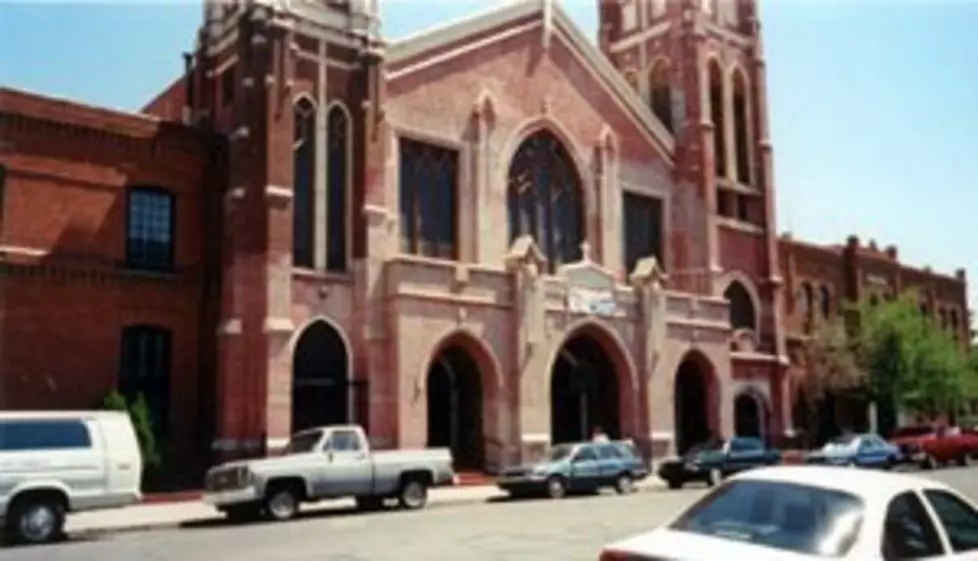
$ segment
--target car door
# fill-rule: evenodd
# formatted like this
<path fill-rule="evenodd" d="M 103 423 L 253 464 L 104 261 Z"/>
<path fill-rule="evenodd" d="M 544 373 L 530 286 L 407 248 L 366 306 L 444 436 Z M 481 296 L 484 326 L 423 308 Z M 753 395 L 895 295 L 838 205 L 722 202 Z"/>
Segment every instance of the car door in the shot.
<path fill-rule="evenodd" d="M 869 467 L 879 467 L 884 465 L 889 454 L 889 450 L 884 445 L 883 441 L 877 437 L 872 436 L 868 436 L 861 439 L 858 450 L 858 456 L 857 463 L 862 466 Z"/>
<path fill-rule="evenodd" d="M 887 506 L 884 522 L 884 530 L 881 545 L 881 554 L 884 561 L 920 560 L 941 558 L 945 553 L 945 549 L 933 521 L 920 497 L 914 491 L 906 491 L 894 497 Z"/>
<path fill-rule="evenodd" d="M 595 446 L 596 451 L 598 458 L 600 484 L 605 485 L 610 485 L 614 483 L 619 473 L 623 472 L 623 458 L 622 453 L 616 445 L 609 443 Z"/>
<path fill-rule="evenodd" d="M 731 440 L 729 444 L 729 449 L 727 457 L 727 463 L 725 471 L 729 473 L 735 473 L 756 467 L 762 463 L 764 452 L 764 447 L 763 442 L 758 439 L 739 437 Z"/>
<path fill-rule="evenodd" d="M 959 496 L 942 489 L 926 489 L 923 493 L 925 498 L 944 533 L 953 558 L 968 559 L 978 559 L 978 511 L 975 507 Z"/>
<path fill-rule="evenodd" d="M 322 497 L 341 497 L 371 494 L 373 485 L 372 463 L 367 452 L 366 447 L 357 431 L 350 429 L 333 429 L 323 448 L 324 461 L 326 465 Z"/>
<path fill-rule="evenodd" d="M 571 469 L 570 486 L 576 490 L 588 490 L 596 488 L 600 485 L 601 477 L 601 470 L 598 456 L 593 446 L 589 445 L 585 445 L 580 447 L 571 461 Z"/>

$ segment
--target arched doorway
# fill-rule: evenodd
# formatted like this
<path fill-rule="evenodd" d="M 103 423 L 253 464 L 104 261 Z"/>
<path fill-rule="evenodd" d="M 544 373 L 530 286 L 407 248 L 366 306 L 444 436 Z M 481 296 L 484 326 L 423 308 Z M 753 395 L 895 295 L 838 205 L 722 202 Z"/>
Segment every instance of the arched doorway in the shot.
<path fill-rule="evenodd" d="M 703 442 L 713 436 L 711 408 L 713 404 L 711 392 L 713 372 L 708 360 L 698 353 L 689 353 L 680 364 L 675 378 L 674 397 L 675 432 L 677 452 L 681 454 L 692 446 Z"/>
<path fill-rule="evenodd" d="M 748 392 L 742 392 L 735 398 L 734 407 L 734 412 L 735 434 L 738 436 L 764 438 L 765 435 L 765 426 L 764 426 L 766 414 L 762 401 L 759 397 Z"/>
<path fill-rule="evenodd" d="M 620 438 L 622 433 L 618 375 L 614 362 L 595 337 L 579 333 L 567 340 L 559 352 L 551 369 L 551 444 L 589 440 L 595 429 L 599 427 L 612 439 Z"/>
<path fill-rule="evenodd" d="M 427 407 L 427 447 L 450 448 L 457 469 L 480 469 L 484 466 L 483 401 L 482 377 L 478 366 L 471 354 L 462 345 L 453 345 L 443 349 L 436 355 L 429 368 L 426 381 Z"/>
<path fill-rule="evenodd" d="M 336 424 L 344 424 L 350 422 L 349 354 L 343 338 L 335 327 L 323 320 L 317 320 L 307 326 L 300 335 L 294 348 L 292 372 L 292 431 L 295 432 L 313 427 Z"/>

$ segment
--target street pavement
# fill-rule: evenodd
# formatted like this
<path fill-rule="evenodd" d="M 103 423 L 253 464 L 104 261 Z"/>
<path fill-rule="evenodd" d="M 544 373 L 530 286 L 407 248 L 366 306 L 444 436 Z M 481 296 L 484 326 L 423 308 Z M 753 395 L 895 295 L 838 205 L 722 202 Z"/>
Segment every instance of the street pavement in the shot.
<path fill-rule="evenodd" d="M 290 523 L 264 523 L 236 526 L 205 520 L 177 530 L 111 534 L 79 539 L 53 546 L 0 550 L 0 561 L 73 561 L 93 558 L 105 561 L 211 561 L 215 559 L 234 559 L 238 561 L 399 561 L 412 560 L 523 561 L 547 559 L 566 561 L 595 561 L 602 545 L 663 523 L 703 494 L 702 486 L 677 491 L 655 490 L 624 496 L 606 494 L 561 500 L 494 501 L 463 504 L 433 504 L 427 510 L 415 512 L 393 511 L 361 515 L 343 507 L 318 511 Z M 978 468 L 931 471 L 921 474 L 951 484 L 978 501 Z"/>

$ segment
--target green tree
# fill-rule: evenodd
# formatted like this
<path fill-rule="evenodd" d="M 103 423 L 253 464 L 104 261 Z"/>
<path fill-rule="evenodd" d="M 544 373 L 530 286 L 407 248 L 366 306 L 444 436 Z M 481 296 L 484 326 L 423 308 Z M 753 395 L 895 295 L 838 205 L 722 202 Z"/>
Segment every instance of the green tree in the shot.
<path fill-rule="evenodd" d="M 128 412 L 133 425 L 140 448 L 144 466 L 144 472 L 152 472 L 162 467 L 162 459 L 152 425 L 152 419 L 149 407 L 143 395 L 139 394 L 134 402 L 128 403 L 123 395 L 117 391 L 113 391 L 104 398 L 102 408 L 107 410 Z"/>
<path fill-rule="evenodd" d="M 909 292 L 894 300 L 873 305 L 866 302 L 860 304 L 856 330 L 860 362 L 869 375 L 867 388 L 880 409 L 897 408 L 933 415 L 938 413 L 956 411 L 962 402 L 965 381 L 963 357 L 951 337 L 920 312 L 916 295 Z"/>

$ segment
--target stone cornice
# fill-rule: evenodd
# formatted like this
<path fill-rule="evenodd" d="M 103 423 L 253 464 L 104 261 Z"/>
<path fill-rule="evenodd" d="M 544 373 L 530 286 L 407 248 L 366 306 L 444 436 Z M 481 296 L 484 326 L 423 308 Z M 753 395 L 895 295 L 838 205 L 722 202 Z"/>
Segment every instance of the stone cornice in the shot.
<path fill-rule="evenodd" d="M 167 273 L 158 273 L 132 270 L 119 267 L 114 268 L 105 266 L 61 263 L 29 262 L 13 259 L 0 252 L 0 278 L 16 279 L 47 280 L 52 282 L 82 284 L 92 286 L 127 286 L 151 284 L 175 290 L 198 286 L 202 283 L 200 270 L 191 269 Z"/>

